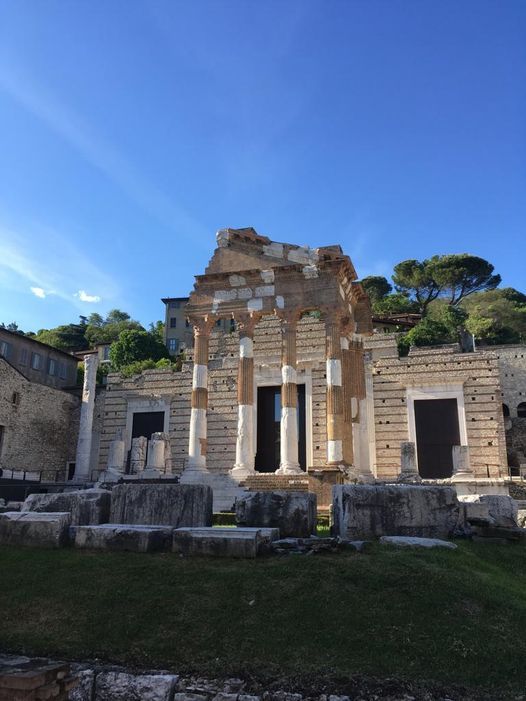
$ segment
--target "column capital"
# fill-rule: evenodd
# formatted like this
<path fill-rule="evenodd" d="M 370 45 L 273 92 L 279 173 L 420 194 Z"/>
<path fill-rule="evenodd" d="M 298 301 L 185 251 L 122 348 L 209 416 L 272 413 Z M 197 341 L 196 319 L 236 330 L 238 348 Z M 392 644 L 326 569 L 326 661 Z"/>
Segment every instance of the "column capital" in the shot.
<path fill-rule="evenodd" d="M 210 314 L 206 314 L 202 316 L 189 316 L 188 319 L 194 330 L 194 336 L 209 336 L 212 329 L 216 321 L 216 317 Z"/>
<path fill-rule="evenodd" d="M 255 327 L 262 317 L 262 314 L 254 312 L 240 312 L 234 314 L 233 317 L 240 335 L 241 336 L 253 337 Z"/>

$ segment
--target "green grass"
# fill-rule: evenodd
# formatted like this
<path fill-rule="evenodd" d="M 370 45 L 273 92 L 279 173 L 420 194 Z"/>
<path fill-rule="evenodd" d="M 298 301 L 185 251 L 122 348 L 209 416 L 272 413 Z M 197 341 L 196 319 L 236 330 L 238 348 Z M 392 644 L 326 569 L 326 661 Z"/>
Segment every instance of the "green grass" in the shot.
<path fill-rule="evenodd" d="M 98 657 L 109 661 L 144 666 L 169 667 L 182 673 L 197 672 L 207 675 L 275 675 L 296 680 L 312 675 L 335 675 L 345 679 L 356 673 L 417 679 L 518 692 L 524 689 L 526 677 L 526 547 L 461 543 L 457 551 L 400 551 L 375 545 L 369 553 L 287 557 L 242 561 L 181 558 L 172 554 L 93 553 L 68 549 L 52 551 L 0 547 L 0 650 L 78 659 Z"/>

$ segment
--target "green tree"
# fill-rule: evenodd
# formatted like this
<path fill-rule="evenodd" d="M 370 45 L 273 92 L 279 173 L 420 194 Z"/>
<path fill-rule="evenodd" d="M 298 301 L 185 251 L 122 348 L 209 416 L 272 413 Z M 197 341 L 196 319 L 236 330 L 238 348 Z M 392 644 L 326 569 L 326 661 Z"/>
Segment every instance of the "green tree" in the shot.
<path fill-rule="evenodd" d="M 113 342 L 110 348 L 110 358 L 113 370 L 118 370 L 137 361 L 149 360 L 158 361 L 164 358 L 169 358 L 169 354 L 165 345 L 157 339 L 154 335 L 143 330 L 133 329 L 129 329 L 121 332 L 117 341 Z"/>
<path fill-rule="evenodd" d="M 79 350 L 85 350 L 90 347 L 84 333 L 86 328 L 83 324 L 68 324 L 56 327 L 52 329 L 40 329 L 34 337 L 36 340 L 45 343 L 55 348 L 68 352 Z"/>
<path fill-rule="evenodd" d="M 419 311 L 424 317 L 429 304 L 440 295 L 440 289 L 430 273 L 429 260 L 420 261 L 413 259 L 409 259 L 400 263 L 395 266 L 394 273 L 392 277 L 397 291 L 413 299 L 417 302 Z"/>
<path fill-rule="evenodd" d="M 369 296 L 372 305 L 386 297 L 390 293 L 392 292 L 392 286 L 384 276 L 369 276 L 360 281 L 363 287 Z"/>
<path fill-rule="evenodd" d="M 474 335 L 476 339 L 488 344 L 516 343 L 526 341 L 526 296 L 513 288 L 504 288 L 481 292 L 474 294 L 462 303 L 462 307 L 468 315 L 466 326 L 467 330 Z"/>
<path fill-rule="evenodd" d="M 494 266 L 486 260 L 469 254 L 454 254 L 450 255 L 436 256 L 426 262 L 429 273 L 440 291 L 440 295 L 447 299 L 449 305 L 456 306 L 466 297 L 477 292 L 494 289 L 501 283 L 501 276 L 494 274 Z"/>
<path fill-rule="evenodd" d="M 374 315 L 379 316 L 394 314 L 419 313 L 419 306 L 417 302 L 411 299 L 405 294 L 398 292 L 395 293 L 386 295 L 386 296 L 372 304 L 372 310 Z"/>
<path fill-rule="evenodd" d="M 165 325 L 162 321 L 158 320 L 157 322 L 151 322 L 149 325 L 149 332 L 157 338 L 160 342 L 164 343 L 164 337 Z"/>
<path fill-rule="evenodd" d="M 88 318 L 88 323 L 85 332 L 86 339 L 91 347 L 101 343 L 112 343 L 118 340 L 121 333 L 126 330 L 144 330 L 144 327 L 138 322 L 132 319 L 129 314 L 118 309 L 114 309 L 109 311 L 104 319 L 99 313 L 92 313 Z"/>

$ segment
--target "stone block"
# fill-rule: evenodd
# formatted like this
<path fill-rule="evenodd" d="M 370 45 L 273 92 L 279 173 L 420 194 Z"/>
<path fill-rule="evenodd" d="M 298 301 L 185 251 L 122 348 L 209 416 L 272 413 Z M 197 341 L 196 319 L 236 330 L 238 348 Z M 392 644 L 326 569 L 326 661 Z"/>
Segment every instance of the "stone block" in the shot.
<path fill-rule="evenodd" d="M 69 692 L 68 701 L 92 701 L 94 693 L 95 673 L 92 669 L 82 669 L 76 670 L 73 665 L 72 670 L 78 682 L 76 687 Z"/>
<path fill-rule="evenodd" d="M 434 548 L 456 549 L 457 545 L 451 542 L 440 539 L 432 538 L 407 537 L 401 536 L 382 536 L 380 539 L 380 543 L 386 545 L 390 545 L 398 547 L 409 547 Z"/>
<path fill-rule="evenodd" d="M 200 556 L 246 558 L 251 559 L 256 557 L 263 543 L 256 529 L 243 530 L 229 529 L 201 529 L 181 528 L 173 531 L 173 552 L 189 556 Z"/>
<path fill-rule="evenodd" d="M 509 496 L 503 495 L 465 495 L 458 498 L 467 510 L 467 513 L 473 512 L 476 508 L 487 510 L 491 524 L 496 526 L 512 528 L 518 526 L 518 509 L 517 502 Z"/>
<path fill-rule="evenodd" d="M 141 552 L 170 551 L 172 542 L 172 528 L 168 527 L 119 524 L 105 524 L 96 526 L 79 526 L 74 528 L 74 547 L 81 549 L 91 549 L 111 551 L 126 551 Z"/>
<path fill-rule="evenodd" d="M 95 701 L 171 701 L 178 679 L 178 675 L 164 674 L 140 674 L 136 675 L 128 673 L 107 671 L 99 673 L 96 678 L 95 687 Z"/>
<path fill-rule="evenodd" d="M 160 525 L 176 527 L 211 526 L 213 511 L 212 507 L 213 501 L 212 489 L 206 485 L 170 484 L 138 484 L 129 483 L 118 485 L 112 490 L 110 520 L 111 524 Z"/>
<path fill-rule="evenodd" d="M 518 511 L 517 518 L 517 522 L 519 527 L 525 528 L 526 526 L 526 510 L 524 509 L 519 509 Z"/>
<path fill-rule="evenodd" d="M 71 512 L 71 525 L 95 525 L 108 522 L 110 510 L 111 496 L 110 491 L 99 489 L 86 489 L 60 493 L 36 494 L 29 495 L 22 506 L 22 512 Z"/>
<path fill-rule="evenodd" d="M 316 495 L 308 492 L 275 491 L 271 492 L 250 492 L 236 500 L 236 522 L 240 526 L 279 528 L 281 538 L 292 537 L 307 537 L 316 531 L 317 506 Z"/>
<path fill-rule="evenodd" d="M 70 514 L 58 512 L 49 513 L 21 512 L 0 513 L 0 544 L 5 545 L 43 547 L 52 548 L 64 546 L 68 543 L 69 535 Z"/>
<path fill-rule="evenodd" d="M 449 487 L 410 485 L 388 485 L 342 485 L 334 487 L 333 500 L 334 533 L 344 539 L 366 539 L 388 535 L 426 537 L 448 537 L 465 529 L 464 514 L 454 489 Z"/>

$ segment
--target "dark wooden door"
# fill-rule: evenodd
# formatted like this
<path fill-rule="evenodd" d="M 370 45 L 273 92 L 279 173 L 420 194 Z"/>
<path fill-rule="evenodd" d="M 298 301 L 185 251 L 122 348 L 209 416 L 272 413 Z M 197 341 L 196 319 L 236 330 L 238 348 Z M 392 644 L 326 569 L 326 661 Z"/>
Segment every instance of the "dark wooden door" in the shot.
<path fill-rule="evenodd" d="M 257 449 L 255 461 L 255 469 L 259 472 L 275 472 L 280 466 L 280 432 L 281 410 L 281 386 L 271 386 L 269 387 L 259 387 L 257 391 Z M 305 413 L 305 385 L 298 385 L 298 458 L 301 469 L 306 470 L 306 436 Z"/>
<path fill-rule="evenodd" d="M 457 399 L 418 400 L 414 402 L 419 475 L 423 478 L 438 479 L 451 477 L 453 471 L 452 446 L 461 444 L 460 443 Z"/>
<path fill-rule="evenodd" d="M 158 412 L 139 412 L 133 414 L 132 434 L 132 438 L 144 436 L 149 440 L 153 432 L 163 432 L 164 428 L 164 411 Z"/>

